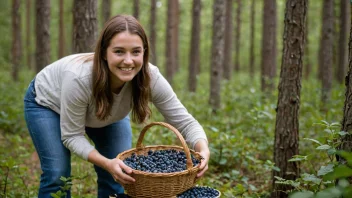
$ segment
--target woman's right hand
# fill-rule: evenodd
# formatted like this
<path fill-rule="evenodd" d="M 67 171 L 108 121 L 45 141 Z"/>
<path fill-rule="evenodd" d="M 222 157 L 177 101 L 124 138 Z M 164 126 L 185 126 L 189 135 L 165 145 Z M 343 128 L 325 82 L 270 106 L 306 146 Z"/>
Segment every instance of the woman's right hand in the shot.
<path fill-rule="evenodd" d="M 135 179 L 128 175 L 132 173 L 132 168 L 131 168 L 124 164 L 122 160 L 115 158 L 113 159 L 108 159 L 108 162 L 107 162 L 105 167 L 107 171 L 111 174 L 115 181 L 122 184 L 130 184 L 136 181 L 135 180 Z"/>

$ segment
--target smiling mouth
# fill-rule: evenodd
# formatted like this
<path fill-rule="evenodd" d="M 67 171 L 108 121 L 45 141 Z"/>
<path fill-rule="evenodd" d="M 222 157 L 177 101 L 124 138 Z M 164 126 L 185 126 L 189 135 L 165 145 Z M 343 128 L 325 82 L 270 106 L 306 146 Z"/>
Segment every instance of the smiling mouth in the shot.
<path fill-rule="evenodd" d="M 120 70 L 125 71 L 132 71 L 134 69 L 132 68 L 119 68 Z"/>

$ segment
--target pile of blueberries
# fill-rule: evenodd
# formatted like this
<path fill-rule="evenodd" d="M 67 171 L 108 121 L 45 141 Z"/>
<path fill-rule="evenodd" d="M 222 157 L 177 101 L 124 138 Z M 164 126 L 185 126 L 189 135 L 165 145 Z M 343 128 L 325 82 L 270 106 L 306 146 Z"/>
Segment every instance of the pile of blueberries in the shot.
<path fill-rule="evenodd" d="M 215 198 L 219 196 L 219 192 L 216 190 L 210 187 L 202 186 L 195 186 L 186 191 L 181 194 L 177 195 L 177 198 Z"/>
<path fill-rule="evenodd" d="M 134 153 L 130 156 L 123 160 L 125 164 L 133 169 L 153 173 L 167 173 L 178 172 L 183 171 L 187 169 L 186 162 L 187 160 L 184 151 L 178 151 L 174 149 L 169 149 L 167 150 L 154 150 L 156 151 L 149 150 L 147 155 L 137 155 Z M 193 166 L 197 166 L 201 161 L 197 159 L 191 154 L 192 162 L 193 162 Z"/>

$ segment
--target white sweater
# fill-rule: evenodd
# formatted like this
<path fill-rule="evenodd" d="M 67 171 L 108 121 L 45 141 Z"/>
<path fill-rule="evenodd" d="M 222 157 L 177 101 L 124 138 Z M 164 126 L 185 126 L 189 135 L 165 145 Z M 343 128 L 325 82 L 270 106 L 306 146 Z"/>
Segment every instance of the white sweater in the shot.
<path fill-rule="evenodd" d="M 85 127 L 97 128 L 106 126 L 111 124 L 126 117 L 131 110 L 132 88 L 131 83 L 127 82 L 119 93 L 114 95 L 114 103 L 111 111 L 111 115 L 107 120 L 101 121 L 95 115 L 95 101 L 92 95 L 92 71 L 93 61 L 84 62 L 82 56 L 89 55 L 87 54 L 76 54 L 65 57 L 47 66 L 37 74 L 35 79 L 36 99 L 37 103 L 43 106 L 47 107 L 60 114 L 61 138 L 64 144 L 70 151 L 87 160 L 89 154 L 94 148 L 85 137 Z M 151 79 L 151 101 L 164 117 L 166 122 L 170 124 L 179 130 L 189 145 L 194 149 L 195 143 L 200 139 L 208 140 L 202 127 L 186 109 L 179 100 L 170 85 L 160 72 L 156 66 L 149 64 Z"/>

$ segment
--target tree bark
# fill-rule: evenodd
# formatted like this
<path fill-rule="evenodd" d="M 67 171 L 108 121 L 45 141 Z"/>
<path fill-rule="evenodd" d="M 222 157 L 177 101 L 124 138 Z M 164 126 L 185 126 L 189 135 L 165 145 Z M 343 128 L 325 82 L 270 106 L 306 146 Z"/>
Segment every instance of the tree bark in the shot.
<path fill-rule="evenodd" d="M 274 152 L 274 161 L 276 166 L 280 168 L 280 172 L 273 171 L 273 190 L 271 196 L 273 198 L 283 198 L 288 196 L 284 191 L 292 189 L 293 186 L 276 184 L 274 175 L 288 180 L 294 180 L 299 177 L 299 164 L 296 162 L 288 162 L 293 156 L 299 154 L 298 142 L 299 136 L 299 115 L 300 99 L 301 83 L 303 59 L 305 35 L 305 25 L 307 5 L 307 0 L 287 0 L 285 12 L 285 22 L 283 46 L 283 53 L 279 86 L 279 92 L 277 110 L 275 131 Z"/>
<path fill-rule="evenodd" d="M 176 70 L 177 50 L 175 45 L 176 45 L 175 41 L 177 40 L 176 37 L 175 33 L 177 32 L 177 21 L 176 16 L 175 1 L 168 1 L 167 18 L 167 23 L 166 48 L 165 46 L 166 52 L 166 78 L 171 85 L 172 83 L 174 74 Z"/>
<path fill-rule="evenodd" d="M 345 99 L 343 111 L 343 118 L 341 124 L 341 131 L 349 132 L 349 134 L 352 130 L 352 77 L 352 29 L 350 29 L 349 34 L 349 45 L 348 43 L 349 48 L 348 63 L 348 70 L 347 75 L 345 81 L 346 88 L 345 95 Z M 341 140 L 342 144 L 339 146 L 339 150 L 344 150 L 350 152 L 352 151 L 352 135 L 346 135 L 341 138 Z M 341 158 L 337 156 L 337 159 L 340 163 L 344 164 L 345 163 L 345 159 Z M 352 28 L 352 17 L 350 20 L 350 25 Z M 352 4 L 350 5 L 346 5 L 350 7 L 350 10 L 352 10 Z M 351 14 L 350 17 L 352 16 Z"/>
<path fill-rule="evenodd" d="M 225 29 L 224 54 L 223 73 L 223 77 L 228 80 L 230 80 L 232 75 L 232 47 L 233 27 L 232 17 L 233 7 L 233 0 L 226 0 L 226 11 L 225 24 L 226 22 Z M 236 39 L 236 45 L 237 43 L 237 37 Z"/>
<path fill-rule="evenodd" d="M 30 70 L 32 67 L 32 47 L 31 40 L 32 36 L 31 27 L 31 16 L 32 2 L 31 0 L 27 0 L 26 3 L 26 38 L 26 52 L 27 50 L 26 56 L 27 62 L 27 66 Z"/>
<path fill-rule="evenodd" d="M 309 7 L 309 1 L 307 1 L 307 8 L 308 8 L 306 12 L 307 12 L 306 16 L 306 22 L 305 29 L 306 31 L 305 36 L 306 34 L 305 42 L 304 46 L 305 44 L 304 67 L 304 76 L 305 80 L 306 78 L 307 80 L 310 75 L 312 66 L 310 59 L 309 41 L 308 30 L 309 32 L 309 17 L 308 13 Z"/>
<path fill-rule="evenodd" d="M 50 0 L 36 0 L 36 57 L 35 55 L 36 61 L 36 72 L 38 73 L 42 69 L 49 64 L 51 60 L 50 55 L 51 48 L 50 47 Z"/>
<path fill-rule="evenodd" d="M 338 63 L 336 75 L 336 78 L 339 83 L 343 83 L 346 75 L 346 73 L 348 62 L 348 44 L 347 44 L 349 28 L 350 28 L 349 22 L 350 18 L 350 6 L 349 6 L 347 1 L 343 0 L 341 0 L 340 3 L 340 24 L 339 45 L 338 59 Z"/>
<path fill-rule="evenodd" d="M 157 21 L 156 14 L 156 0 L 152 0 L 151 3 L 151 7 L 150 14 L 151 12 L 150 23 L 150 47 L 151 63 L 155 65 L 157 65 L 156 47 L 156 32 L 157 34 L 156 27 L 156 19 Z"/>
<path fill-rule="evenodd" d="M 332 84 L 332 80 L 333 72 L 332 74 L 333 54 L 333 23 L 334 25 L 333 19 L 334 21 L 333 12 L 333 0 L 324 0 L 323 5 L 322 31 L 321 60 L 321 72 L 322 91 L 321 100 L 324 105 L 328 99 L 329 101 L 331 90 Z"/>
<path fill-rule="evenodd" d="M 213 6 L 213 31 L 212 38 L 211 69 L 210 73 L 211 77 L 210 83 L 210 94 L 209 103 L 214 113 L 220 108 L 221 100 L 220 94 L 221 89 L 222 67 L 224 59 L 224 54 L 223 49 L 224 51 L 225 19 L 225 1 L 221 0 L 215 0 Z"/>
<path fill-rule="evenodd" d="M 175 61 L 174 65 L 175 64 L 173 68 L 174 68 L 174 75 L 179 69 L 179 21 L 180 9 L 179 0 L 173 0 L 173 7 L 174 23 L 174 29 L 173 27 L 174 34 L 173 38 L 174 40 L 172 41 L 175 49 L 174 50 Z"/>
<path fill-rule="evenodd" d="M 137 19 L 139 19 L 139 0 L 134 0 L 133 7 L 133 16 Z"/>
<path fill-rule="evenodd" d="M 241 33 L 240 35 L 241 29 L 241 16 L 242 2 L 241 0 L 237 0 L 237 4 L 236 19 L 236 28 L 235 37 L 236 41 L 235 46 L 235 71 L 239 71 L 240 69 L 240 60 L 239 62 L 240 56 L 240 47 Z"/>
<path fill-rule="evenodd" d="M 73 48 L 74 53 L 79 53 L 90 52 L 94 51 L 94 44 L 97 37 L 97 0 L 74 0 L 73 13 L 73 44 L 74 50 Z"/>
<path fill-rule="evenodd" d="M 103 20 L 101 24 L 102 24 L 103 27 L 105 23 L 106 22 L 110 19 L 111 13 L 111 0 L 103 0 L 102 3 L 102 18 Z"/>
<path fill-rule="evenodd" d="M 263 92 L 269 91 L 273 90 L 274 86 L 273 82 L 272 82 L 276 74 L 276 57 L 277 59 L 276 46 L 277 42 L 276 41 L 276 23 L 277 17 L 276 12 L 276 0 L 264 0 L 263 15 L 263 28 L 262 49 L 261 72 L 261 88 Z"/>
<path fill-rule="evenodd" d="M 12 78 L 14 81 L 18 81 L 18 74 L 19 66 L 21 62 L 21 54 L 22 56 L 21 47 L 21 27 L 20 29 L 21 24 L 20 5 L 20 0 L 12 0 L 12 49 Z"/>
<path fill-rule="evenodd" d="M 66 48 L 65 40 L 64 17 L 64 0 L 60 0 L 59 3 L 59 44 L 58 42 L 59 48 L 59 52 L 58 57 L 60 58 L 65 56 L 65 46 Z"/>
<path fill-rule="evenodd" d="M 255 47 L 254 45 L 255 37 L 254 35 L 255 31 L 255 0 L 252 0 L 251 4 L 250 19 L 250 40 L 249 38 L 250 46 L 250 55 L 249 57 L 250 75 L 253 79 L 254 76 L 255 70 L 255 55 L 254 51 Z"/>
<path fill-rule="evenodd" d="M 199 44 L 200 42 L 200 30 L 201 32 L 200 25 L 201 4 L 201 0 L 193 0 L 192 13 L 192 27 L 191 38 L 190 55 L 189 72 L 188 87 L 190 92 L 195 92 L 197 87 L 197 77 L 196 79 L 197 74 L 197 70 L 200 66 L 200 48 Z"/>

